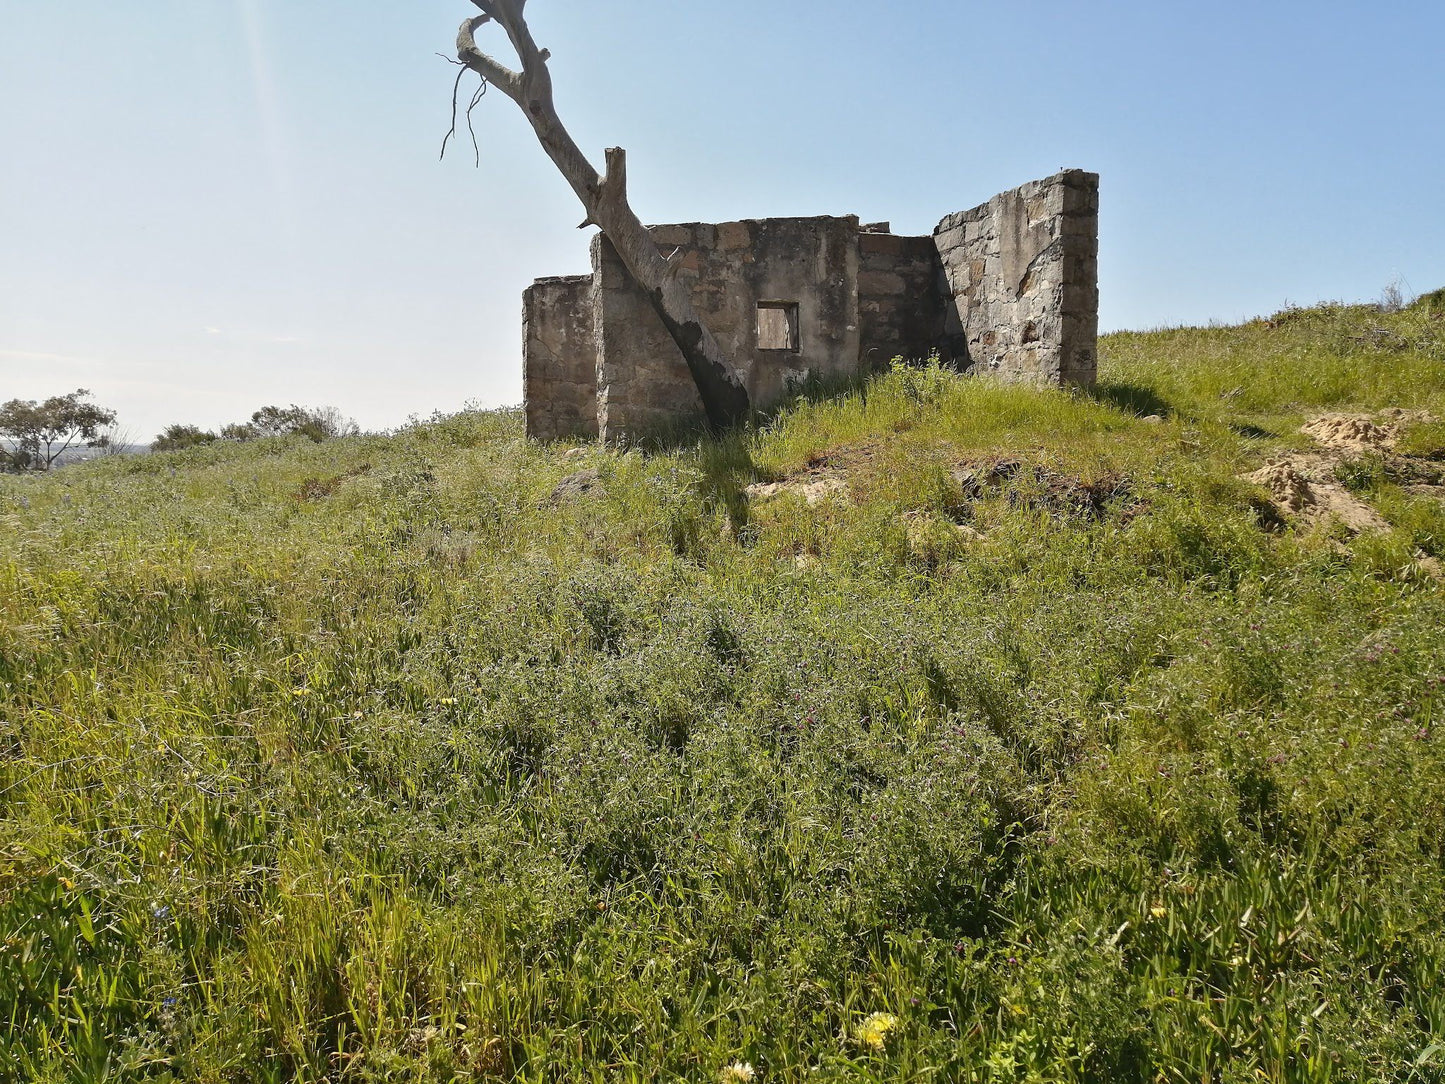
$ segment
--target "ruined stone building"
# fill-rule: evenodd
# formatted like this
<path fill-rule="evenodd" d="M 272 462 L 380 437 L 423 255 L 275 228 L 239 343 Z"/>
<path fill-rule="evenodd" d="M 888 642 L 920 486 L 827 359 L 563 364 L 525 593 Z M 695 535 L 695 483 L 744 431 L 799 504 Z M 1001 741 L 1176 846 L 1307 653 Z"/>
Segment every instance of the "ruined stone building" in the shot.
<path fill-rule="evenodd" d="M 929 237 L 894 236 L 886 224 L 862 225 L 857 217 L 786 218 L 650 227 L 654 239 L 691 285 L 696 310 L 741 374 L 756 408 L 769 409 L 810 378 L 847 379 L 886 367 L 894 358 L 921 359 L 935 353 L 960 368 L 1009 380 L 1090 385 L 1096 376 L 1098 176 L 1071 170 L 997 196 L 984 205 L 946 217 Z M 683 356 L 604 235 L 593 238 L 591 275 L 541 279 L 527 290 L 524 301 L 526 433 L 537 440 L 634 438 L 703 413 Z"/>

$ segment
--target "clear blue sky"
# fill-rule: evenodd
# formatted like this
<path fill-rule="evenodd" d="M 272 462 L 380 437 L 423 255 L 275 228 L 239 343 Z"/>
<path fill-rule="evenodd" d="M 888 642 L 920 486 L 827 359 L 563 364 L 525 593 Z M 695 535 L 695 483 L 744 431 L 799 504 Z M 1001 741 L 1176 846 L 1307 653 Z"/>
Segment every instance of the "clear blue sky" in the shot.
<path fill-rule="evenodd" d="M 1101 314 L 1107 329 L 1239 318 L 1324 299 L 1373 299 L 1397 276 L 1418 293 L 1445 285 L 1445 6 L 1437 2 L 1063 2 L 684 0 L 531 0 L 531 21 L 540 43 L 551 48 L 560 112 L 591 155 L 614 143 L 628 147 L 634 206 L 647 222 L 852 212 L 915 233 L 1006 188 L 1069 166 L 1102 173 Z M 409 413 L 520 400 L 520 291 L 534 277 L 587 269 L 580 209 L 511 102 L 494 93 L 475 112 L 483 168 L 474 170 L 468 141 L 439 165 L 454 70 L 439 59 L 471 5 L 460 0 L 123 0 L 78 8 L 48 0 L 0 0 L 0 400 L 91 387 L 142 440 L 173 420 L 217 426 L 269 403 L 335 404 L 373 429 L 401 424 Z"/>

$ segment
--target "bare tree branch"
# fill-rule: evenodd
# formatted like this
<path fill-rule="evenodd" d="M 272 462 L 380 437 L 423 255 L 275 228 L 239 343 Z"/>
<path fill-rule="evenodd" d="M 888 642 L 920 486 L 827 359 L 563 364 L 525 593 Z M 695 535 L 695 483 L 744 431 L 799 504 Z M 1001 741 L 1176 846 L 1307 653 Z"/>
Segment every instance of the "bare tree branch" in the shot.
<path fill-rule="evenodd" d="M 495 85 L 510 97 L 520 102 L 522 76 L 481 51 L 476 45 L 475 32 L 493 18 L 489 15 L 464 21 L 459 31 L 457 41 L 458 59 L 490 83 Z"/>
<path fill-rule="evenodd" d="M 745 386 L 694 308 L 690 290 L 662 254 L 628 202 L 626 153 L 621 147 L 606 150 L 607 176 L 601 177 L 566 130 L 555 110 L 548 50 L 539 49 L 523 16 L 526 0 L 470 0 L 484 14 L 463 22 L 457 37 L 458 60 L 514 100 L 530 122 L 541 145 L 586 209 L 583 227 L 594 224 L 600 227 L 668 330 L 687 363 L 710 421 L 717 428 L 735 423 L 748 413 L 751 404 Z M 475 34 L 494 20 L 504 29 L 521 65 L 520 73 L 508 68 L 478 48 Z"/>

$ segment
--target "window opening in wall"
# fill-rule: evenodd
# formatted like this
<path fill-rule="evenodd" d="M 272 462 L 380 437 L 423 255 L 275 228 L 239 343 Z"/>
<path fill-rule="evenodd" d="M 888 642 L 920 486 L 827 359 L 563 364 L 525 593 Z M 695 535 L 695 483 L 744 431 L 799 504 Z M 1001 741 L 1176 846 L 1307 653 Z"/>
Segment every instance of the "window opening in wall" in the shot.
<path fill-rule="evenodd" d="M 796 352 L 800 350 L 799 331 L 799 304 L 795 302 L 765 301 L 758 304 L 758 320 L 757 324 L 758 346 L 759 350 L 783 350 Z"/>

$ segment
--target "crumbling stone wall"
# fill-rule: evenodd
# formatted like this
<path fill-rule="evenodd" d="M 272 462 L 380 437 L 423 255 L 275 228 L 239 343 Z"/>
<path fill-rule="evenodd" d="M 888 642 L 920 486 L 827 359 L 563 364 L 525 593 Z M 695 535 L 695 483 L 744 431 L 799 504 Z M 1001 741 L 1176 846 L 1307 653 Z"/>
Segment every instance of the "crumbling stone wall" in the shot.
<path fill-rule="evenodd" d="M 524 398 L 527 434 L 533 438 L 546 441 L 568 438 L 595 439 L 600 435 L 597 396 L 597 356 L 594 290 L 595 277 L 591 275 L 540 279 L 524 292 Z"/>
<path fill-rule="evenodd" d="M 781 401 L 791 388 L 813 376 L 827 380 L 856 373 L 859 351 L 857 218 L 818 217 L 657 226 L 650 231 L 664 254 L 672 257 L 680 279 L 691 286 L 693 306 L 741 375 L 753 403 L 763 408 Z M 631 279 L 608 240 L 598 237 L 594 248 L 597 288 L 599 430 L 604 440 L 650 432 L 702 414 L 701 403 L 681 354 L 643 292 Z M 760 306 L 772 304 L 787 309 L 797 336 L 794 347 L 766 349 L 760 335 Z"/>
<path fill-rule="evenodd" d="M 1006 379 L 1072 384 L 1092 384 L 1097 372 L 1098 289 L 1097 284 L 1098 175 L 1069 170 L 1000 195 L 980 207 L 944 218 L 934 235 L 943 268 L 945 317 L 942 351 L 946 357 L 981 374 L 995 374 Z"/>
<path fill-rule="evenodd" d="M 930 237 L 897 237 L 883 224 L 861 227 L 856 217 L 791 218 L 650 227 L 654 238 L 690 288 L 695 309 L 743 378 L 754 407 L 766 411 L 812 376 L 829 382 L 875 372 L 897 357 L 920 360 L 935 352 L 958 367 L 1004 379 L 1089 385 L 1096 377 L 1098 176 L 1068 171 L 995 197 L 985 205 L 945 218 Z M 680 351 L 604 236 L 593 239 L 591 276 L 539 280 L 525 295 L 527 434 L 538 439 L 574 438 L 611 440 L 638 437 L 702 416 L 701 402 Z"/>
<path fill-rule="evenodd" d="M 859 235 L 860 268 L 858 280 L 861 352 L 861 372 L 875 372 L 887 367 L 897 357 L 918 361 L 926 358 L 937 349 L 942 328 L 943 300 L 938 286 L 942 273 L 938 250 L 931 236 L 911 237 L 889 234 L 884 223 L 883 228 L 866 230 Z"/>

